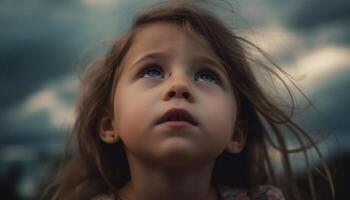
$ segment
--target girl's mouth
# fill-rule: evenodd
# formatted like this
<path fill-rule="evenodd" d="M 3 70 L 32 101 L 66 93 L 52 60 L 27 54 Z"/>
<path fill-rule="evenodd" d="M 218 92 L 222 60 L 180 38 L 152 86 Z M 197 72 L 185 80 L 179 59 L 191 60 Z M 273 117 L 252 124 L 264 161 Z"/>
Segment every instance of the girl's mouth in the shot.
<path fill-rule="evenodd" d="M 193 126 L 192 124 L 186 121 L 167 121 L 160 124 L 162 124 L 162 125 L 174 127 L 180 128 L 182 127 Z"/>
<path fill-rule="evenodd" d="M 186 110 L 181 108 L 171 108 L 173 109 L 169 109 L 160 119 L 157 123 L 158 124 L 167 123 L 168 125 L 177 126 L 181 126 L 190 125 L 197 126 L 198 124 L 193 118 L 191 114 Z"/>

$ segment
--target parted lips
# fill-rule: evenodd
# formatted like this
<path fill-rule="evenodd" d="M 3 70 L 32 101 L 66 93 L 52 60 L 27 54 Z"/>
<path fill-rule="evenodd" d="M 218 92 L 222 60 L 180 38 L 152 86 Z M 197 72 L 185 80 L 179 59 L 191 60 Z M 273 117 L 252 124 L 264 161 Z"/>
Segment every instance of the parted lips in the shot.
<path fill-rule="evenodd" d="M 197 122 L 193 119 L 192 115 L 186 110 L 181 108 L 171 108 L 173 109 L 169 109 L 160 119 L 157 123 L 158 124 L 165 123 L 163 122 L 170 121 L 184 121 L 188 122 L 193 125 L 196 126 L 197 126 Z"/>

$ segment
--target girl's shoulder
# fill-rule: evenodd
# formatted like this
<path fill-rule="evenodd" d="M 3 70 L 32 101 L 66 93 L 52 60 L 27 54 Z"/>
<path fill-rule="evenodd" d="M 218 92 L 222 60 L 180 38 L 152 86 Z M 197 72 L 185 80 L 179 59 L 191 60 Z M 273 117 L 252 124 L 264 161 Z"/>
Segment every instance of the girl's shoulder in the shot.
<path fill-rule="evenodd" d="M 269 185 L 262 185 L 257 187 L 256 187 L 249 190 L 245 189 L 234 188 L 225 186 L 220 186 L 219 189 L 220 194 L 222 200 L 285 200 L 285 199 L 280 189 L 276 187 Z"/>
<path fill-rule="evenodd" d="M 276 187 L 269 185 L 262 185 L 249 190 L 244 189 L 234 188 L 226 186 L 220 186 L 218 187 L 218 191 L 220 194 L 221 200 L 285 200 L 285 199 L 281 191 L 281 190 Z M 90 200 L 114 200 L 114 197 L 112 193 L 107 193 L 96 196 Z"/>

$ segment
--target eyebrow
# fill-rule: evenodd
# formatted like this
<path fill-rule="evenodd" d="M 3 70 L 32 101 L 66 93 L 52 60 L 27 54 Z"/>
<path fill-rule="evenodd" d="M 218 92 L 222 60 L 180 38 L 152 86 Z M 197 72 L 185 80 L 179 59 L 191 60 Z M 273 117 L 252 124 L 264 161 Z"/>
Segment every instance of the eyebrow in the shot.
<path fill-rule="evenodd" d="M 162 52 L 150 52 L 152 53 L 147 53 L 143 55 L 136 59 L 136 61 L 131 64 L 131 68 L 130 69 L 136 68 L 134 67 L 139 65 L 137 64 L 145 60 L 150 59 L 157 59 L 155 58 L 159 59 L 159 58 L 163 60 L 163 59 L 167 59 L 170 58 L 170 55 L 166 53 Z"/>
<path fill-rule="evenodd" d="M 191 60 L 195 63 L 205 63 L 210 65 L 211 66 L 216 66 L 213 68 L 217 69 L 224 75 L 227 73 L 226 70 L 220 62 L 213 58 L 209 56 L 201 55 L 197 55 Z M 162 59 L 160 60 L 168 59 L 172 56 L 171 55 L 167 53 L 163 52 L 151 52 L 143 55 L 136 59 L 136 61 L 131 64 L 131 66 L 130 70 L 134 68 L 141 62 L 148 59 Z"/>
<path fill-rule="evenodd" d="M 218 69 L 222 74 L 223 76 L 227 74 L 227 72 L 223 65 L 220 62 L 213 58 L 208 56 L 198 55 L 200 56 L 196 56 L 193 60 L 196 62 L 194 63 L 204 63 L 210 65 L 208 66 L 213 66 L 214 69 Z"/>

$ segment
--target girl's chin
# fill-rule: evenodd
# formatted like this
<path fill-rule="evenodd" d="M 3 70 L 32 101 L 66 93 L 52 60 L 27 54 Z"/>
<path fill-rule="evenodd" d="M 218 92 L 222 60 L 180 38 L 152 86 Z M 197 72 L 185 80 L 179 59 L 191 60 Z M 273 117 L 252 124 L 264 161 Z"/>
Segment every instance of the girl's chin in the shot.
<path fill-rule="evenodd" d="M 156 163 L 157 162 L 161 167 L 162 165 L 165 169 L 172 170 L 187 170 L 192 168 L 201 167 L 206 163 L 213 163 L 217 157 L 213 156 L 203 156 L 203 154 L 199 154 L 198 151 L 194 151 L 193 149 L 188 149 L 176 147 L 172 147 L 167 149 L 162 152 L 159 152 Z"/>

